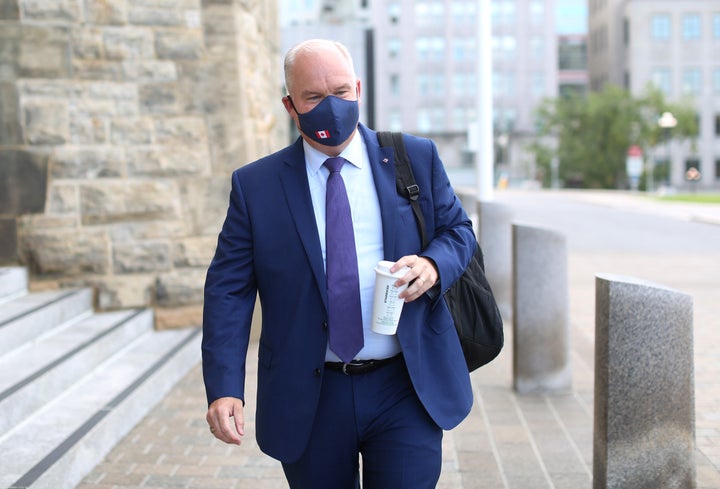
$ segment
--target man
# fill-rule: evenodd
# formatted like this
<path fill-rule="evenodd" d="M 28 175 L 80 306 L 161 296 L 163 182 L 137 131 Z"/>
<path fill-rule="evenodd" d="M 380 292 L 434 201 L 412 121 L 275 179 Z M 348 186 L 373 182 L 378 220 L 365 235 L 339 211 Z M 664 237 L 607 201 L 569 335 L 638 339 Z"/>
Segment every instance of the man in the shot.
<path fill-rule="evenodd" d="M 310 40 L 293 47 L 284 58 L 287 95 L 282 102 L 302 135 L 295 144 L 234 171 L 228 212 L 206 280 L 203 331 L 203 371 L 209 406 L 206 418 L 215 437 L 227 443 L 240 444 L 245 429 L 243 417 L 245 366 L 253 307 L 258 292 L 262 307 L 262 326 L 259 342 L 256 435 L 261 450 L 281 461 L 291 489 L 359 489 L 359 455 L 363 462 L 363 486 L 367 489 L 434 488 L 440 475 L 442 430 L 453 429 L 469 412 L 473 399 L 469 376 L 453 324 L 441 294 L 462 274 L 474 250 L 474 236 L 469 219 L 455 197 L 433 143 L 426 139 L 404 136 L 421 195 L 420 200 L 431 241 L 423 251 L 410 204 L 396 192 L 393 149 L 380 147 L 375 133 L 357 121 L 361 87 L 346 47 L 330 41 Z M 401 295 L 405 302 L 396 335 L 381 335 L 370 331 L 375 264 L 382 259 L 395 262 L 392 271 L 410 268 L 395 284 L 410 284 Z M 348 205 L 352 216 L 351 245 L 335 245 L 334 236 L 343 225 L 330 224 L 337 210 Z M 336 259 L 352 257 L 340 267 L 345 286 L 335 287 Z M 336 200 L 337 172 L 342 176 L 344 200 Z M 339 159 L 339 170 L 330 164 Z"/>

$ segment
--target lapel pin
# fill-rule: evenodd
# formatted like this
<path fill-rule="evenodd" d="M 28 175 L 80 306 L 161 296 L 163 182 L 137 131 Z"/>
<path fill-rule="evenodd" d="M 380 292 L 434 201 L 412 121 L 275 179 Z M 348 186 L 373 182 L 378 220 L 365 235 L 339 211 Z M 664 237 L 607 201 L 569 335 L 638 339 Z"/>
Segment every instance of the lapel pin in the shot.
<path fill-rule="evenodd" d="M 383 158 L 383 163 L 388 163 L 389 161 L 389 159 L 387 158 Z"/>

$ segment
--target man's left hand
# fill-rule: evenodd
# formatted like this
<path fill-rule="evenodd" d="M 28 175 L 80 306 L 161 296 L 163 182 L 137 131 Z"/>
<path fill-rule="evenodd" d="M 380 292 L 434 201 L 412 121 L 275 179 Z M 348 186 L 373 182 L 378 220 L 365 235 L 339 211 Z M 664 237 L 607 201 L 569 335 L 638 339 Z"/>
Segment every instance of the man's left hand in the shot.
<path fill-rule="evenodd" d="M 437 270 L 433 261 L 427 258 L 415 255 L 410 255 L 400 258 L 389 270 L 393 273 L 405 266 L 411 268 L 406 274 L 395 282 L 395 286 L 401 286 L 405 284 L 409 284 L 407 288 L 398 296 L 407 302 L 411 302 L 417 299 L 434 286 L 438 279 L 439 275 Z"/>

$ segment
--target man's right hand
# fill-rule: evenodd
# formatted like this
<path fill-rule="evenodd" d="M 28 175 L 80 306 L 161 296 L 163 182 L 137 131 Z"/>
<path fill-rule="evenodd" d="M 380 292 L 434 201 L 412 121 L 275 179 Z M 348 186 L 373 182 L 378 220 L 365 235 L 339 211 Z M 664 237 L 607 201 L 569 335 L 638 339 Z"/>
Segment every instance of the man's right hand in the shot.
<path fill-rule="evenodd" d="M 210 405 L 207 414 L 206 419 L 210 427 L 211 433 L 218 439 L 226 443 L 240 445 L 244 434 L 243 400 L 231 397 L 224 397 L 216 400 Z"/>

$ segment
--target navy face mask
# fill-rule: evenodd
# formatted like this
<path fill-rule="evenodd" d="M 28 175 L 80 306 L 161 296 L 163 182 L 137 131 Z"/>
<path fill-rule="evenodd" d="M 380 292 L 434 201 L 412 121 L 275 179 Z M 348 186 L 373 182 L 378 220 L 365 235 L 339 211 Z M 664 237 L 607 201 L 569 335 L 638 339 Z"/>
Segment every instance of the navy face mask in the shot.
<path fill-rule="evenodd" d="M 358 125 L 359 117 L 359 105 L 357 100 L 349 101 L 329 94 L 316 107 L 301 115 L 295 107 L 292 99 L 288 96 L 293 108 L 298 115 L 298 119 L 301 131 L 306 135 L 320 144 L 328 146 L 338 146 L 348 139 Z"/>

